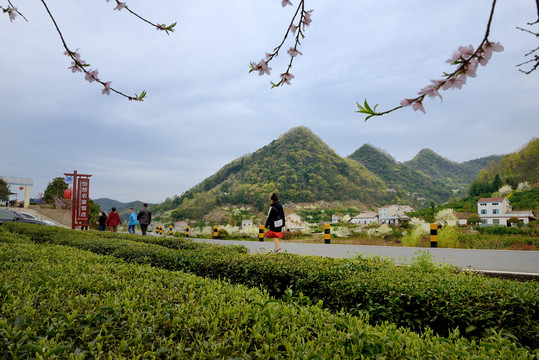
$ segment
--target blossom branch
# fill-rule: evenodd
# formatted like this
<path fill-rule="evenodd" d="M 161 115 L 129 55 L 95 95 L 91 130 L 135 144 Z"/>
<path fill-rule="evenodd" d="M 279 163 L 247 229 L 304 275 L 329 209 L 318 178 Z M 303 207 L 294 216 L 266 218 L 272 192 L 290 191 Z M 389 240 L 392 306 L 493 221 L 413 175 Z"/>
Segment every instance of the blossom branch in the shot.
<path fill-rule="evenodd" d="M 415 98 L 405 99 L 400 102 L 400 105 L 389 110 L 381 112 L 376 111 L 377 105 L 371 108 L 366 99 L 363 106 L 356 101 L 358 109 L 356 112 L 368 115 L 366 116 L 365 121 L 374 116 L 381 116 L 411 105 L 416 112 L 418 110 L 426 113 L 422 103 L 426 96 L 433 98 L 437 97 L 442 98 L 438 90 L 461 89 L 466 82 L 467 77 L 476 77 L 476 71 L 479 64 L 485 66 L 490 59 L 494 51 L 498 52 L 503 50 L 503 46 L 498 43 L 490 42 L 488 38 L 496 4 L 496 0 L 493 1 L 484 37 L 480 44 L 475 51 L 472 45 L 460 47 L 447 62 L 453 65 L 458 65 L 457 69 L 451 73 L 444 73 L 444 79 L 440 80 L 431 80 L 431 84 L 422 89 Z"/>
<path fill-rule="evenodd" d="M 539 68 L 539 55 L 535 54 L 533 58 L 527 61 L 520 64 L 516 65 L 516 67 L 520 67 L 526 64 L 532 63 L 535 62 L 535 64 L 528 71 L 521 69 L 519 69 L 519 71 L 527 75 L 531 74 L 533 72 Z M 539 37 L 539 32 L 534 32 L 523 28 L 517 27 L 517 29 L 522 30 L 520 31 L 526 32 L 535 36 L 535 37 Z M 539 23 L 539 0 L 536 0 L 537 9 L 538 13 L 538 18 L 536 21 L 526 24 L 532 26 Z M 538 51 L 539 51 L 539 47 L 538 47 L 525 54 L 525 57 L 529 56 Z"/>
<path fill-rule="evenodd" d="M 0 6 L 0 10 L 1 8 L 2 12 L 7 13 L 9 17 L 11 22 L 15 19 L 17 15 L 21 16 L 24 20 L 28 22 L 27 18 L 20 12 L 18 11 L 17 7 L 13 6 L 13 5 L 10 0 L 7 0 L 7 1 L 9 5 L 7 8 L 4 8 Z"/>
<path fill-rule="evenodd" d="M 175 22 L 170 25 L 160 24 L 155 24 L 152 22 L 146 19 L 130 9 L 125 2 L 120 2 L 119 0 L 115 0 L 117 5 L 114 9 L 120 11 L 124 8 L 133 15 L 143 21 L 149 24 L 154 27 L 158 30 L 165 31 L 169 36 L 169 32 L 174 32 L 174 27 L 175 27 L 177 23 Z M 109 0 L 106 1 L 109 2 Z"/>
<path fill-rule="evenodd" d="M 44 0 L 41 1 L 50 17 L 59 35 L 63 45 L 66 51 L 64 53 L 72 58 L 73 62 L 70 68 L 73 73 L 78 72 L 85 72 L 85 79 L 90 82 L 96 81 L 104 86 L 102 93 L 109 95 L 111 90 L 112 91 L 131 100 L 142 101 L 145 96 L 146 96 L 146 92 L 144 90 L 140 95 L 130 96 L 125 94 L 115 89 L 110 87 L 110 82 L 104 82 L 98 78 L 98 70 L 86 70 L 90 65 L 80 58 L 80 55 L 78 54 L 78 50 L 73 52 L 68 47 L 56 21 Z"/>
<path fill-rule="evenodd" d="M 290 60 L 285 72 L 280 75 L 281 80 L 277 83 L 271 82 L 272 88 L 286 84 L 290 85 L 290 80 L 295 77 L 290 72 L 295 57 L 302 54 L 298 49 L 299 45 L 301 45 L 300 38 L 303 39 L 305 37 L 304 33 L 305 27 L 309 26 L 312 21 L 311 17 L 313 10 L 305 11 L 304 0 L 300 0 L 300 1 L 282 40 L 280 44 L 274 49 L 273 53 L 266 53 L 266 58 L 261 60 L 259 63 L 251 62 L 249 72 L 258 71 L 260 76 L 265 74 L 269 75 L 272 68 L 268 66 L 271 60 L 278 56 L 279 52 L 290 34 L 295 35 L 294 46 L 289 48 L 287 52 L 290 56 Z M 288 5 L 292 6 L 291 0 L 282 0 L 282 6 L 284 7 Z M 299 20 L 297 26 L 295 23 L 296 19 L 299 14 Z"/>

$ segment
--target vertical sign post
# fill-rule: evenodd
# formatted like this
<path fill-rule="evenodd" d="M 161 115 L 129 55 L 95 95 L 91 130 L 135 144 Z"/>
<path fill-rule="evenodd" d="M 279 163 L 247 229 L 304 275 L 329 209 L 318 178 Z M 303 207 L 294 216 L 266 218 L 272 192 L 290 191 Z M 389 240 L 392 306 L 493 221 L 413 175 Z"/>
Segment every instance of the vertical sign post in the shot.
<path fill-rule="evenodd" d="M 76 170 L 72 173 L 64 173 L 65 177 L 71 178 L 73 185 L 72 216 L 72 230 L 77 226 L 82 226 L 89 227 L 89 178 L 93 175 L 85 174 L 78 174 Z"/>

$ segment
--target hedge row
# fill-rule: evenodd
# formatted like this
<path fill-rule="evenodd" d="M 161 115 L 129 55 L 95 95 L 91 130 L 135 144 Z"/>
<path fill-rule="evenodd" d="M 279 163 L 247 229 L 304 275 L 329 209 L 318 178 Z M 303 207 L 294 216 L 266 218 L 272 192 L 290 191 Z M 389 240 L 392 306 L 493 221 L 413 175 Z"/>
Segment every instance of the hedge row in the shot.
<path fill-rule="evenodd" d="M 12 359 L 67 359 L 261 359 L 522 359 L 533 359 L 534 355 L 496 333 L 479 343 L 458 336 L 458 332 L 451 333 L 448 338 L 442 338 L 427 332 L 421 335 L 392 324 L 369 326 L 367 319 L 346 314 L 334 314 L 317 306 L 305 306 L 272 300 L 268 294 L 252 288 L 199 277 L 181 272 L 173 272 L 144 265 L 128 264 L 116 258 L 50 244 L 35 244 L 0 228 L 0 357 Z"/>
<path fill-rule="evenodd" d="M 537 308 L 539 297 L 539 285 L 535 282 L 522 283 L 461 273 L 455 273 L 445 270 L 416 267 L 408 268 L 370 259 L 337 259 L 287 254 L 265 254 L 251 255 L 235 252 L 228 252 L 226 247 L 215 248 L 209 247 L 180 250 L 173 250 L 149 244 L 111 238 L 103 239 L 99 233 L 58 232 L 55 239 L 53 233 L 40 239 L 37 226 L 15 224 L 8 227 L 14 231 L 30 234 L 35 241 L 50 241 L 120 258 L 129 262 L 144 263 L 170 270 L 183 270 L 201 276 L 213 278 L 225 278 L 232 282 L 267 289 L 269 294 L 278 298 L 284 295 L 289 288 L 308 297 L 314 303 L 322 301 L 325 307 L 335 311 L 343 310 L 352 314 L 367 313 L 373 323 L 378 324 L 388 321 L 418 331 L 430 328 L 439 335 L 446 336 L 456 327 L 466 338 L 477 339 L 487 337 L 492 331 L 501 332 L 523 345 L 537 350 L 539 342 L 539 312 Z"/>

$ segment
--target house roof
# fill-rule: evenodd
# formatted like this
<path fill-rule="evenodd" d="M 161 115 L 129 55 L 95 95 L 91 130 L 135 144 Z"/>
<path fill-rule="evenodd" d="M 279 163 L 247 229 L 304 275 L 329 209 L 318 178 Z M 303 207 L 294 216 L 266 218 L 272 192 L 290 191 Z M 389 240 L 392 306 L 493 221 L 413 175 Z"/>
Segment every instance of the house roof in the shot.
<path fill-rule="evenodd" d="M 454 214 L 457 218 L 458 219 L 466 219 L 470 216 L 474 214 L 478 214 L 475 212 L 454 212 Z"/>
<path fill-rule="evenodd" d="M 481 202 L 502 202 L 503 200 L 507 200 L 509 203 L 509 200 L 505 197 L 495 197 L 493 198 L 482 198 L 477 201 L 478 203 Z"/>
<path fill-rule="evenodd" d="M 378 213 L 374 212 L 363 212 L 365 213 L 361 213 L 353 217 L 353 219 L 358 219 L 373 218 L 378 217 Z"/>

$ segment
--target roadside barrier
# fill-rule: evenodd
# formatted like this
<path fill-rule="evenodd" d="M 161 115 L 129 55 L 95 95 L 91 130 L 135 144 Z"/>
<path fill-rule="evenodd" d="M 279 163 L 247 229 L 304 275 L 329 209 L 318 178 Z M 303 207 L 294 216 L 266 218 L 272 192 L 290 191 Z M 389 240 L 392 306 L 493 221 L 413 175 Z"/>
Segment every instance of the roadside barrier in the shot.
<path fill-rule="evenodd" d="M 325 244 L 330 244 L 331 242 L 330 225 L 331 224 L 324 224 L 324 240 Z"/>
<path fill-rule="evenodd" d="M 189 236 L 189 228 L 190 230 L 189 226 L 186 226 L 185 229 L 185 237 L 188 238 Z"/>
<path fill-rule="evenodd" d="M 217 239 L 218 237 L 218 227 L 219 226 L 215 225 L 213 227 L 213 239 Z"/>
<path fill-rule="evenodd" d="M 173 234 L 173 226 L 171 225 L 169 225 L 169 235 L 172 236 Z"/>
<path fill-rule="evenodd" d="M 259 238 L 259 242 L 263 242 L 264 240 L 264 225 L 259 225 L 259 232 L 258 236 Z"/>
<path fill-rule="evenodd" d="M 438 243 L 437 242 L 437 231 L 438 225 L 435 223 L 431 223 L 430 226 L 430 240 L 431 248 L 437 248 Z"/>

